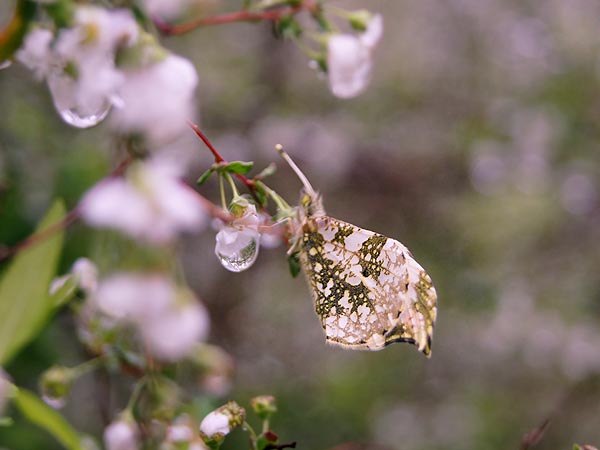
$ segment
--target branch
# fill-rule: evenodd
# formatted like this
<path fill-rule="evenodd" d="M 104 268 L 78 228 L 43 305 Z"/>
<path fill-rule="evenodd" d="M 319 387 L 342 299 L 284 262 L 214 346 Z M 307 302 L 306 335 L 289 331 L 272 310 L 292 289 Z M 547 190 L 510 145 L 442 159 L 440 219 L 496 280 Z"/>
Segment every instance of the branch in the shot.
<path fill-rule="evenodd" d="M 200 138 L 212 153 L 215 159 L 215 163 L 228 163 L 228 161 L 224 159 L 211 143 L 209 140 L 196 124 L 188 122 L 189 125 Z M 247 188 L 250 192 L 257 204 L 260 205 L 261 203 L 257 197 L 255 191 L 255 182 L 240 174 L 234 174 Z"/>
<path fill-rule="evenodd" d="M 6 246 L 0 247 L 0 263 L 20 251 L 29 247 L 50 237 L 59 231 L 66 228 L 75 222 L 80 218 L 80 214 L 79 205 L 78 205 L 70 211 L 58 222 L 38 233 L 30 236 L 18 243 L 10 247 Z M 122 175 L 133 160 L 130 156 L 117 166 L 106 178 L 118 176 Z"/>
<path fill-rule="evenodd" d="M 166 35 L 180 35 L 185 34 L 199 27 L 241 22 L 270 21 L 275 22 L 286 16 L 294 15 L 302 11 L 306 11 L 315 12 L 319 7 L 314 0 L 304 0 L 298 6 L 289 7 L 285 7 L 275 10 L 271 10 L 255 12 L 245 10 L 207 17 L 203 17 L 178 25 L 171 25 L 157 18 L 153 18 L 154 24 L 160 32 Z"/>

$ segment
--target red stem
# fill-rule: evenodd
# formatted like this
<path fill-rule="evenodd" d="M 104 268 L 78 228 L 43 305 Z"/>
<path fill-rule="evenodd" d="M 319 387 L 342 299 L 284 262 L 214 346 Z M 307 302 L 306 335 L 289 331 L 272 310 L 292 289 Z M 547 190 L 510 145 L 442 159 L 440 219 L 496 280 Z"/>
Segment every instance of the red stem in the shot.
<path fill-rule="evenodd" d="M 196 124 L 188 121 L 189 126 L 191 127 L 209 149 L 215 158 L 215 163 L 227 163 L 227 162 L 214 147 L 209 140 Z M 235 174 L 238 179 L 250 190 L 250 191 L 254 196 L 255 185 L 254 181 L 249 179 L 243 175 L 239 174 Z"/>
<path fill-rule="evenodd" d="M 287 15 L 294 15 L 304 10 L 311 11 L 315 11 L 318 7 L 313 0 L 305 0 L 299 5 L 292 7 L 284 7 L 280 9 L 257 12 L 247 11 L 240 11 L 207 17 L 202 17 L 180 25 L 173 25 L 166 23 L 159 19 L 155 18 L 153 19 L 156 26 L 160 32 L 166 35 L 178 35 L 185 34 L 199 27 L 240 22 L 247 22 L 267 20 L 268 21 L 277 21 Z"/>

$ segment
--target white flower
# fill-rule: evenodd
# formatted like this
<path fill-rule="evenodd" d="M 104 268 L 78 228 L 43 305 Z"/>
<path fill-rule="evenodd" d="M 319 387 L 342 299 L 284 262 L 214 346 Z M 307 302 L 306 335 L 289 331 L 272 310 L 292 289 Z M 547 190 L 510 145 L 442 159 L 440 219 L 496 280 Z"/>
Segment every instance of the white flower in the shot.
<path fill-rule="evenodd" d="M 205 339 L 208 333 L 209 323 L 208 315 L 204 307 L 197 303 L 189 303 L 185 305 L 174 305 L 169 309 L 145 322 L 141 328 L 142 336 L 151 353 L 160 359 L 168 361 L 177 361 L 188 355 L 198 342 Z"/>
<path fill-rule="evenodd" d="M 375 15 L 370 21 L 366 31 L 358 36 L 347 34 L 337 34 L 330 37 L 328 43 L 327 62 L 330 88 L 334 95 L 341 98 L 352 98 L 365 90 L 371 78 L 372 62 L 372 52 L 377 44 L 383 32 L 383 22 L 380 15 Z"/>
<path fill-rule="evenodd" d="M 191 0 L 143 0 L 144 6 L 147 13 L 152 16 L 158 16 L 162 18 L 174 18 L 181 14 L 186 7 L 191 3 Z"/>
<path fill-rule="evenodd" d="M 76 278 L 80 288 L 88 294 L 92 294 L 96 291 L 98 284 L 98 270 L 95 264 L 87 258 L 78 258 L 72 266 L 71 271 Z"/>
<path fill-rule="evenodd" d="M 215 410 L 208 414 L 202 421 L 200 425 L 200 430 L 206 437 L 211 438 L 217 435 L 225 436 L 229 433 L 231 429 L 229 419 L 229 415 L 219 410 Z"/>
<path fill-rule="evenodd" d="M 185 424 L 175 424 L 168 427 L 167 432 L 167 440 L 171 442 L 177 442 L 175 443 L 183 442 L 187 443 L 194 439 L 194 432 L 191 427 Z"/>
<path fill-rule="evenodd" d="M 16 59 L 26 66 L 29 69 L 33 71 L 35 76 L 40 79 L 44 78 L 50 69 L 53 59 L 50 46 L 53 36 L 52 32 L 46 29 L 36 28 L 27 34 L 22 47 L 16 53 Z"/>
<path fill-rule="evenodd" d="M 187 59 L 171 54 L 163 60 L 145 67 L 125 71 L 126 79 L 120 90 L 120 95 L 123 101 L 123 107 L 114 111 L 112 117 L 112 126 L 119 131 L 129 133 L 143 133 L 155 144 L 163 144 L 176 138 L 182 133 L 187 131 L 187 120 L 193 120 L 195 113 L 194 94 L 198 79 L 194 66 Z"/>
<path fill-rule="evenodd" d="M 48 74 L 48 83 L 57 109 L 66 121 L 75 126 L 85 127 L 94 125 L 105 117 L 113 102 L 117 102 L 117 90 L 124 80 L 122 73 L 115 67 L 115 54 L 118 47 L 131 45 L 136 42 L 138 35 L 138 27 L 130 11 L 125 9 L 107 10 L 103 8 L 88 6 L 82 6 L 76 10 L 74 25 L 70 28 L 62 30 L 58 35 L 54 49 L 54 57 L 62 63 L 60 70 L 55 70 Z M 94 120 L 88 122 L 69 119 L 78 116 L 84 118 L 95 115 Z M 74 74 L 66 73 L 65 69 L 74 70 Z"/>
<path fill-rule="evenodd" d="M 118 420 L 118 421 L 111 423 L 104 432 L 104 440 L 107 450 L 136 450 L 140 449 L 138 432 L 135 424 L 130 421 Z"/>
<path fill-rule="evenodd" d="M 260 240 L 259 226 L 261 221 L 254 205 L 250 204 L 245 204 L 242 216 L 234 218 L 231 222 L 227 224 L 217 233 L 216 240 L 215 253 L 224 267 L 231 271 L 238 272 L 249 268 L 255 261 L 259 252 Z"/>
<path fill-rule="evenodd" d="M 180 290 L 167 279 L 160 275 L 140 275 L 123 273 L 114 275 L 101 282 L 95 297 L 96 306 L 107 315 L 134 325 L 148 350 L 157 358 L 168 361 L 175 361 L 187 356 L 200 341 L 207 337 L 209 326 L 209 319 L 206 310 L 189 292 Z"/>
<path fill-rule="evenodd" d="M 157 244 L 165 243 L 173 239 L 178 232 L 198 230 L 204 223 L 206 218 L 201 204 L 192 190 L 180 182 L 173 167 L 155 161 L 131 167 L 126 179 L 114 178 L 101 182 L 89 191 L 81 201 L 81 215 L 91 226 L 115 228 L 135 238 Z"/>
<path fill-rule="evenodd" d="M 141 322 L 161 316 L 170 306 L 175 294 L 174 289 L 169 280 L 160 275 L 146 275 L 121 273 L 111 276 L 100 283 L 95 299 L 98 308 L 104 313 L 118 319 L 127 319 L 132 321 Z"/>

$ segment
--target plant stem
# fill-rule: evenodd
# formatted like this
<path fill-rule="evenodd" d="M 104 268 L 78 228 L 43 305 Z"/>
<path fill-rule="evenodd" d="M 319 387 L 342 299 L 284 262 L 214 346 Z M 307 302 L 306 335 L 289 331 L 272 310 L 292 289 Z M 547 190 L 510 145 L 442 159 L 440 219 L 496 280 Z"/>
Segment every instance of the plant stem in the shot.
<path fill-rule="evenodd" d="M 298 5 L 291 7 L 282 7 L 278 9 L 254 12 L 252 11 L 244 10 L 207 17 L 202 17 L 180 25 L 171 25 L 154 17 L 154 22 L 158 30 L 165 35 L 178 35 L 185 34 L 199 27 L 240 22 L 267 21 L 279 21 L 283 16 L 294 15 L 302 11 L 306 11 L 315 12 L 320 6 L 313 0 L 305 0 Z"/>

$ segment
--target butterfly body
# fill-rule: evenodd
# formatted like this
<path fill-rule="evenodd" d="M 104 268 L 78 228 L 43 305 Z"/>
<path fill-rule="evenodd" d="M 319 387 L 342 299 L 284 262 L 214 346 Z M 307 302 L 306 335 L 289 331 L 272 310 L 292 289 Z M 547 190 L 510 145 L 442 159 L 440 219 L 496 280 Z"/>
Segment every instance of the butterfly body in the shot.
<path fill-rule="evenodd" d="M 353 349 L 379 350 L 394 342 L 405 342 L 413 344 L 426 355 L 430 355 L 432 334 L 437 312 L 436 305 L 437 296 L 430 278 L 424 270 L 413 258 L 409 250 L 398 241 L 326 215 L 319 196 L 314 193 L 302 195 L 298 218 L 296 247 L 300 249 L 300 259 L 313 295 L 315 310 L 320 319 L 328 342 Z"/>

